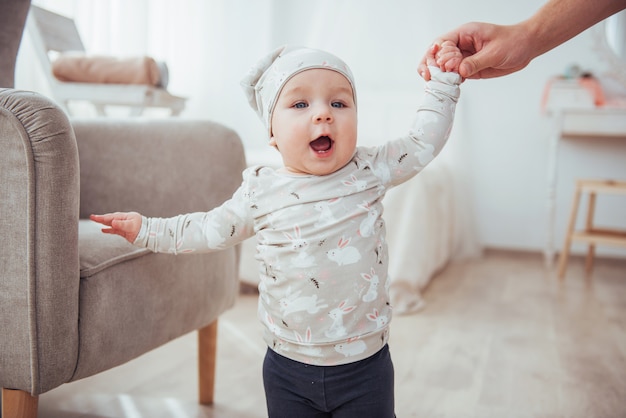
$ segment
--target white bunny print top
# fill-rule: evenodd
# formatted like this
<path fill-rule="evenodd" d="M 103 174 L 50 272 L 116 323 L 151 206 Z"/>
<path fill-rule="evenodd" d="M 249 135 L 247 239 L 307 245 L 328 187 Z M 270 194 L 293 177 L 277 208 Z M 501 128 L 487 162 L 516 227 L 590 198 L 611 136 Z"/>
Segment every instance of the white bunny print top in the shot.
<path fill-rule="evenodd" d="M 387 189 L 408 180 L 425 167 L 441 149 L 449 136 L 459 92 L 460 77 L 455 73 L 442 73 L 433 67 L 431 81 L 427 83 L 424 102 L 418 110 L 415 122 L 409 134 L 379 147 L 365 148 L 358 147 L 350 163 L 334 173 L 324 176 L 291 175 L 268 167 L 252 167 L 244 171 L 242 184 L 230 200 L 209 212 L 183 215 L 167 219 L 145 218 L 135 244 L 161 252 L 180 253 L 217 250 L 234 245 L 249 237 L 256 236 L 260 278 L 258 315 L 265 328 L 264 338 L 269 347 L 284 356 L 307 364 L 334 365 L 357 361 L 371 356 L 386 344 L 391 311 L 388 294 L 388 260 L 382 201 Z"/>

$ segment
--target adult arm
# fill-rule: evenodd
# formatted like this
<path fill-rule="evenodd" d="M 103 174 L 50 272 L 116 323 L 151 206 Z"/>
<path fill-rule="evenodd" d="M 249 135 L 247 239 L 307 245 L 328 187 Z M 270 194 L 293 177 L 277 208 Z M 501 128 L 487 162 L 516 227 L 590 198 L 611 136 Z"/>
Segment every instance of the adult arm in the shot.
<path fill-rule="evenodd" d="M 513 25 L 500 25 L 476 22 L 467 23 L 439 37 L 434 43 L 439 44 L 445 40 L 456 42 L 464 56 L 459 71 L 463 78 L 491 78 L 507 75 L 520 70 L 527 66 L 534 58 L 547 52 L 570 39 L 586 29 L 617 12 L 626 8 L 626 0 L 550 0 L 530 18 Z M 431 78 L 426 62 L 433 57 L 433 51 L 431 47 L 424 56 L 418 68 L 419 73 L 427 80 Z"/>

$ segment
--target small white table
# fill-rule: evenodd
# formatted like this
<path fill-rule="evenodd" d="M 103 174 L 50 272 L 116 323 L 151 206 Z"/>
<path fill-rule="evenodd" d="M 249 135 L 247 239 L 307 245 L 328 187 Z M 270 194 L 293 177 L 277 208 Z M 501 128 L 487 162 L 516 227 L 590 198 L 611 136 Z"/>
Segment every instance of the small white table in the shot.
<path fill-rule="evenodd" d="M 548 113 L 551 117 L 552 129 L 550 136 L 548 167 L 548 180 L 547 201 L 548 223 L 544 253 L 545 265 L 550 268 L 554 265 L 555 251 L 555 210 L 558 157 L 558 146 L 561 139 L 574 137 L 601 138 L 607 137 L 626 138 L 626 108 L 595 107 L 592 102 L 581 100 L 567 101 L 567 98 L 582 98 L 580 87 L 577 93 L 570 91 L 578 88 L 571 82 L 569 86 L 560 85 L 555 87 L 550 94 L 562 95 L 562 100 L 556 99 L 547 107 Z"/>

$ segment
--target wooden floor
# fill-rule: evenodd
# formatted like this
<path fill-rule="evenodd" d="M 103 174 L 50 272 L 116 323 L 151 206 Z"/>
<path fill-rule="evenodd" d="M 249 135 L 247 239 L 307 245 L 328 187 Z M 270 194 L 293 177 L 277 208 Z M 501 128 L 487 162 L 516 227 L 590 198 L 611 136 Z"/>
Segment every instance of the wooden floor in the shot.
<path fill-rule="evenodd" d="M 584 418 L 626 417 L 626 260 L 598 260 L 591 279 L 584 279 L 582 259 L 571 259 L 565 282 L 558 282 L 554 272 L 545 271 L 540 255 L 498 252 L 488 252 L 483 259 L 453 264 L 437 277 L 425 292 L 427 304 L 422 312 L 409 316 L 398 316 L 392 321 L 390 347 L 396 370 L 396 411 L 398 417 L 465 418 L 579 417 Z M 53 390 L 40 398 L 40 417 L 62 418 L 135 417 L 196 417 L 249 418 L 266 416 L 261 375 L 261 363 L 265 351 L 256 317 L 256 296 L 242 294 L 235 308 L 220 319 L 216 400 L 214 407 L 199 407 L 196 402 L 196 338 L 190 334 L 121 367 Z"/>

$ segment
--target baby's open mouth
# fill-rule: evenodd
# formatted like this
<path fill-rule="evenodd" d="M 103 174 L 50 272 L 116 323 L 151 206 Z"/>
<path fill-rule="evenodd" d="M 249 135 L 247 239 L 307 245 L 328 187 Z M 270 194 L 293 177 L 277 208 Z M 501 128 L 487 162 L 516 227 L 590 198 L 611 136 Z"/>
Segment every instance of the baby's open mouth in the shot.
<path fill-rule="evenodd" d="M 310 143 L 310 146 L 314 151 L 319 153 L 328 151 L 332 148 L 333 142 L 331 138 L 327 136 L 321 136 L 315 140 Z"/>

